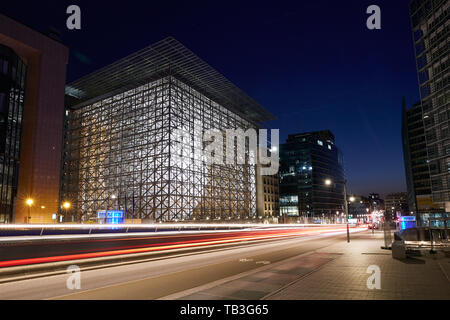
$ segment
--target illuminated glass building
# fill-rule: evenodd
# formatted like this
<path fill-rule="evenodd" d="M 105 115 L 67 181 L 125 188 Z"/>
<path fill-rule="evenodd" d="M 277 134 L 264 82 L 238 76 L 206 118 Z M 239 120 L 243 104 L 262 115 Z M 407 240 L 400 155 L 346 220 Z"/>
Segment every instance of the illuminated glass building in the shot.
<path fill-rule="evenodd" d="M 450 109 L 449 105 L 450 97 L 450 67 L 449 37 L 450 23 L 449 15 L 450 9 L 450 0 L 415 0 L 410 2 L 410 12 L 418 75 L 418 80 L 420 91 L 422 117 L 426 147 L 428 166 L 431 182 L 431 193 L 433 203 L 438 205 L 441 212 L 450 212 Z"/>
<path fill-rule="evenodd" d="M 99 211 L 110 210 L 123 210 L 125 218 L 147 221 L 217 220 L 257 218 L 256 166 L 248 163 L 229 165 L 207 164 L 194 154 L 202 143 L 199 139 L 204 130 L 212 129 L 259 128 L 261 122 L 270 120 L 274 117 L 238 88 L 173 38 L 167 38 L 72 83 L 66 87 L 67 101 L 61 193 L 61 202 L 68 201 L 73 204 L 68 212 L 62 212 L 75 221 L 94 219 Z M 183 158 L 182 164 L 176 164 L 172 157 L 176 151 L 176 144 L 181 142 L 189 146 L 191 154 Z M 174 132 L 182 128 L 188 133 L 188 138 L 181 140 Z"/>
<path fill-rule="evenodd" d="M 20 147 L 24 102 L 25 86 L 27 67 L 23 60 L 10 48 L 0 44 L 0 223 L 11 222 L 16 202 Z"/>
<path fill-rule="evenodd" d="M 335 143 L 334 135 L 329 131 L 313 132 L 289 135 L 287 141 L 280 146 L 280 215 L 304 222 L 334 222 L 343 220 L 344 206 L 344 179 L 343 158 Z M 324 184 L 327 179 L 331 180 L 331 185 Z"/>

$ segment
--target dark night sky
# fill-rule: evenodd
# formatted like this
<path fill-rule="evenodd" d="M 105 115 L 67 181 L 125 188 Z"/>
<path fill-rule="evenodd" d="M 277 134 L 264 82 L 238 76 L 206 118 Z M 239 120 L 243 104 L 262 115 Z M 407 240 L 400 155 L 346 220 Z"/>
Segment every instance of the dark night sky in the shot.
<path fill-rule="evenodd" d="M 277 120 L 267 124 L 268 128 L 281 128 L 281 143 L 291 133 L 329 129 L 335 134 L 338 147 L 343 151 L 350 192 L 363 195 L 372 192 L 385 193 L 406 190 L 405 183 L 401 139 L 401 99 L 404 95 L 409 106 L 419 99 L 408 11 L 408 0 L 359 0 L 327 1 L 323 0 L 286 2 L 238 1 L 129 1 L 120 2 L 100 1 L 47 1 L 22 2 L 2 1 L 0 11 L 42 32 L 52 26 L 62 31 L 62 41 L 71 50 L 68 71 L 69 82 L 142 48 L 167 36 L 173 36 L 233 82 L 276 116 Z M 71 4 L 79 4 L 82 12 L 82 28 L 79 32 L 66 30 L 66 7 Z M 382 14 L 382 30 L 369 31 L 366 27 L 366 8 L 373 4 L 380 5 Z"/>

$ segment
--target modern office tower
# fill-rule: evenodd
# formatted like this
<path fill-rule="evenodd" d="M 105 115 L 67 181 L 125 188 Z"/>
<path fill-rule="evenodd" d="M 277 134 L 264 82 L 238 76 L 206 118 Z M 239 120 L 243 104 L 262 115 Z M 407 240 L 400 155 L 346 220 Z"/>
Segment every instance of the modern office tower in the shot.
<path fill-rule="evenodd" d="M 431 191 L 433 203 L 437 204 L 442 212 L 450 212 L 450 110 L 449 105 L 450 97 L 449 80 L 450 68 L 449 39 L 450 21 L 449 17 L 450 1 L 446 0 L 415 0 L 410 2 L 410 12 L 418 75 L 418 81 L 420 89 L 421 104 L 425 134 L 431 184 Z"/>
<path fill-rule="evenodd" d="M 70 221 L 95 220 L 99 212 L 111 210 L 121 211 L 127 219 L 139 219 L 143 221 L 224 220 L 256 218 L 256 166 L 249 161 L 249 149 L 246 148 L 244 164 L 209 164 L 200 153 L 205 143 L 204 131 L 211 129 L 215 130 L 260 128 L 260 123 L 273 119 L 272 115 L 224 77 L 173 38 L 167 38 L 67 85 L 65 132 L 61 193 L 61 202 L 69 202 L 71 207 L 61 212 Z"/>
<path fill-rule="evenodd" d="M 1 165 L 0 180 L 0 223 L 14 222 L 19 223 L 46 223 L 51 222 L 59 207 L 59 187 L 61 156 L 61 146 L 64 110 L 64 89 L 66 78 L 66 67 L 68 60 L 68 49 L 57 41 L 25 26 L 12 19 L 0 14 L 0 82 L 0 116 L 3 120 L 0 126 Z"/>
<path fill-rule="evenodd" d="M 334 136 L 329 130 L 324 131 L 311 132 L 289 135 L 287 141 L 280 146 L 280 214 L 290 220 L 297 220 L 303 222 L 335 222 L 344 213 L 344 184 L 345 180 L 342 155 L 336 146 Z"/>
<path fill-rule="evenodd" d="M 417 221 L 421 221 L 421 215 L 425 213 L 436 212 L 440 211 L 439 206 L 433 203 L 431 188 L 431 181 L 428 163 L 428 159 L 424 126 L 422 108 L 420 103 L 416 104 L 411 109 L 407 109 L 403 101 L 402 114 L 402 135 L 404 162 L 407 186 L 409 211 L 412 211 L 416 215 Z M 390 209 L 387 205 L 385 209 Z"/>
<path fill-rule="evenodd" d="M 408 194 L 405 192 L 400 192 L 396 193 L 391 193 L 385 196 L 385 216 L 389 216 L 390 220 L 394 220 L 399 216 L 405 216 L 410 214 L 408 203 Z"/>

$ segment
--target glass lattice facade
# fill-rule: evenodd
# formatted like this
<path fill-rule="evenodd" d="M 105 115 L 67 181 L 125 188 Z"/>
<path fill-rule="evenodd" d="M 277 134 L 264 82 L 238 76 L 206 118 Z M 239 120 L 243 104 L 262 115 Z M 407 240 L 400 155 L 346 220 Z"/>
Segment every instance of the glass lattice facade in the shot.
<path fill-rule="evenodd" d="M 256 216 L 255 166 L 248 164 L 221 165 L 209 164 L 194 156 L 186 157 L 182 164 L 174 163 L 172 155 L 176 151 L 177 138 L 175 129 L 187 130 L 190 138 L 183 141 L 194 151 L 202 131 L 210 129 L 247 128 L 255 127 L 251 123 L 172 76 L 167 76 L 160 79 L 108 97 L 67 112 L 65 124 L 65 144 L 62 177 L 61 201 L 69 201 L 73 204 L 70 215 L 75 221 L 93 219 L 98 211 L 116 209 L 124 211 L 126 218 L 136 218 L 160 221 L 219 219 L 240 219 Z"/>

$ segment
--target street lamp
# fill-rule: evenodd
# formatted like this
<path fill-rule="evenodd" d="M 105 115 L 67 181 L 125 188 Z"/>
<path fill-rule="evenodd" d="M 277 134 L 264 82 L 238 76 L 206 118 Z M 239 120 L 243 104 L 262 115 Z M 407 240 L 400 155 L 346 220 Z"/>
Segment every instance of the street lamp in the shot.
<path fill-rule="evenodd" d="M 344 186 L 344 193 L 345 205 L 345 209 L 347 228 L 347 241 L 349 244 L 350 240 L 349 226 L 348 219 L 349 216 L 347 199 L 346 182 L 348 182 L 345 180 L 343 181 L 339 181 L 336 183 L 342 183 Z M 332 184 L 332 180 L 330 179 L 326 179 L 324 182 L 326 186 L 330 186 Z M 352 202 L 356 199 L 352 196 L 349 200 Z"/>
<path fill-rule="evenodd" d="M 62 205 L 62 206 L 64 209 L 64 220 L 68 219 L 67 218 L 67 212 L 70 208 L 71 207 L 71 203 L 67 201 L 65 201 Z"/>
<path fill-rule="evenodd" d="M 26 201 L 27 206 L 28 204 L 28 212 L 27 223 L 30 223 L 31 215 L 31 206 L 32 206 L 34 202 L 33 199 L 29 198 Z"/>

